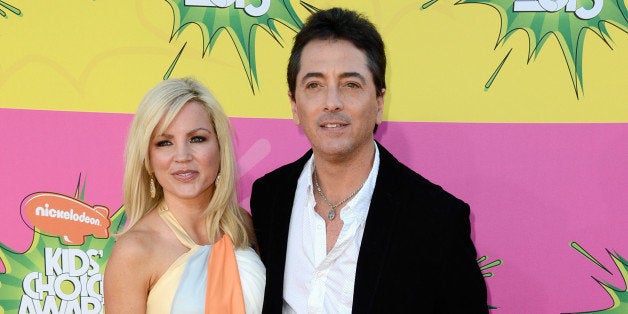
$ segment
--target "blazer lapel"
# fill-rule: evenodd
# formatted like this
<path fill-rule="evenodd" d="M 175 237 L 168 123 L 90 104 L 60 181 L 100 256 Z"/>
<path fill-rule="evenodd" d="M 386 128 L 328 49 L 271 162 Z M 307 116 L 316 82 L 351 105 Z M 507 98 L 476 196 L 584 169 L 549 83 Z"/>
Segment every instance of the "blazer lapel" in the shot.
<path fill-rule="evenodd" d="M 398 200 L 394 198 L 393 193 L 396 189 L 397 180 L 395 179 L 396 159 L 377 142 L 380 155 L 380 166 L 368 214 L 357 263 L 353 302 L 353 313 L 365 313 L 370 311 L 381 273 L 381 269 L 388 255 L 387 253 L 397 216 Z"/>
<path fill-rule="evenodd" d="M 271 196 L 274 200 L 272 204 L 273 210 L 268 211 L 271 215 L 271 227 L 268 250 L 276 253 L 273 253 L 267 267 L 267 297 L 271 298 L 269 302 L 273 311 L 280 311 L 283 303 L 283 289 L 287 244 L 290 220 L 298 179 L 305 164 L 311 155 L 311 150 L 295 162 L 291 164 L 285 169 L 286 173 L 281 178 L 281 182 L 273 182 L 277 186 L 275 195 Z"/>

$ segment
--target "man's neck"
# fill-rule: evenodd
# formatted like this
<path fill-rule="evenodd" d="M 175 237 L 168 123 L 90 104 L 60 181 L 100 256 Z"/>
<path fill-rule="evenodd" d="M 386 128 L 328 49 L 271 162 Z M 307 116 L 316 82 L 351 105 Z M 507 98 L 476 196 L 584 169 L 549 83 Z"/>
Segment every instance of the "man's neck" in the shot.
<path fill-rule="evenodd" d="M 314 153 L 314 167 L 320 183 L 323 188 L 330 199 L 341 199 L 346 195 L 362 184 L 368 176 L 372 168 L 375 153 L 375 149 L 374 145 L 369 145 L 349 156 L 322 156 Z"/>

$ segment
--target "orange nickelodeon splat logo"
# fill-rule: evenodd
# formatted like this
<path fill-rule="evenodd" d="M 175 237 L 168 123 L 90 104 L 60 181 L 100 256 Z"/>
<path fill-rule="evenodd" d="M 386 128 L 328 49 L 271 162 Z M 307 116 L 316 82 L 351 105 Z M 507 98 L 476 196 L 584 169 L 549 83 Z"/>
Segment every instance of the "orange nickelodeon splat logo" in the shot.
<path fill-rule="evenodd" d="M 97 205 L 93 207 L 79 200 L 61 194 L 46 192 L 39 192 L 27 196 L 22 202 L 22 212 L 27 218 L 33 228 L 49 235 L 59 236 L 63 243 L 67 245 L 82 245 L 85 241 L 85 236 L 92 235 L 98 238 L 106 238 L 110 236 L 108 230 L 111 223 L 109 217 L 109 211 L 107 207 Z"/>

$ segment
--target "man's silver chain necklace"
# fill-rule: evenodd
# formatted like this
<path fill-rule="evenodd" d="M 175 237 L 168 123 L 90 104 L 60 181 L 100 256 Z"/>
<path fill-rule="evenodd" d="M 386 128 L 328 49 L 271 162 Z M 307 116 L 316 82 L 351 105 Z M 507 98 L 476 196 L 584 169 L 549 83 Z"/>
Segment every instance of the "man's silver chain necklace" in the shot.
<path fill-rule="evenodd" d="M 313 178 L 316 190 L 323 199 L 327 205 L 331 208 L 327 215 L 327 216 L 330 221 L 334 219 L 336 215 L 335 209 L 339 206 L 347 201 L 358 193 L 363 186 L 366 180 L 355 190 L 348 195 L 336 204 L 331 203 L 323 192 L 319 184 L 317 174 L 315 169 Z"/>

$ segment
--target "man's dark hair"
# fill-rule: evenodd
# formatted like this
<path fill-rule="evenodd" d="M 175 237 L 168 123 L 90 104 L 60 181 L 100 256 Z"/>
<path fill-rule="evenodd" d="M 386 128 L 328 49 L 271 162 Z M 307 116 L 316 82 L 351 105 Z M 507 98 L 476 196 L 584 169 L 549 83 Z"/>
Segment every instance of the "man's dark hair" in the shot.
<path fill-rule="evenodd" d="M 382 91 L 386 86 L 385 81 L 386 59 L 383 41 L 375 26 L 363 16 L 356 12 L 339 8 L 331 8 L 331 9 L 319 11 L 311 15 L 296 36 L 294 42 L 289 60 L 287 71 L 287 76 L 289 91 L 294 99 L 297 75 L 300 69 L 300 64 L 302 52 L 304 48 L 310 41 L 315 40 L 339 39 L 348 41 L 366 54 L 367 64 L 373 78 L 377 96 L 382 96 Z"/>

